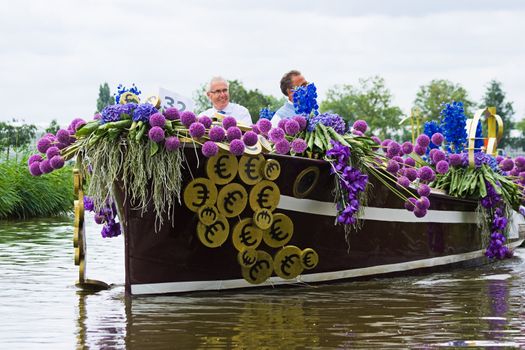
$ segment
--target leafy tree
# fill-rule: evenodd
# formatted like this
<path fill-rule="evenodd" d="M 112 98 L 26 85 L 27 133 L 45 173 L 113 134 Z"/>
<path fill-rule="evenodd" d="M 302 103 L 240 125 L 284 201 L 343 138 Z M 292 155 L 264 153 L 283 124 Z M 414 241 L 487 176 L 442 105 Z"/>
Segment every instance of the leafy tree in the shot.
<path fill-rule="evenodd" d="M 336 86 L 328 90 L 326 100 L 322 102 L 320 107 L 321 111 L 328 111 L 339 114 L 344 120 L 353 122 L 358 119 L 362 119 L 366 121 L 373 133 L 382 138 L 392 137 L 399 128 L 399 122 L 403 113 L 400 108 L 396 106 L 392 106 L 392 95 L 389 89 L 385 85 L 384 79 L 378 76 L 374 76 L 366 79 L 360 79 L 358 88 L 351 85 Z"/>
<path fill-rule="evenodd" d="M 472 110 L 474 107 L 474 103 L 468 98 L 468 94 L 466 90 L 458 84 L 455 84 L 447 80 L 440 79 L 442 80 L 433 80 L 427 85 L 421 86 L 415 97 L 414 105 L 421 111 L 423 118 L 423 122 L 430 120 L 440 120 L 440 113 L 442 109 L 442 104 L 452 102 L 452 101 L 463 102 L 463 103 L 467 117 L 472 117 Z"/>
<path fill-rule="evenodd" d="M 240 81 L 236 80 L 229 80 L 229 89 L 230 101 L 242 105 L 248 109 L 252 118 L 252 121 L 256 121 L 259 117 L 259 113 L 262 108 L 267 107 L 274 111 L 284 104 L 285 98 L 278 99 L 273 96 L 264 94 L 257 89 L 251 90 L 246 89 Z M 196 103 L 196 112 L 200 113 L 212 106 L 206 94 L 206 89 L 207 85 L 203 84 L 194 94 L 194 99 Z"/>
<path fill-rule="evenodd" d="M 105 82 L 105 83 L 99 86 L 99 96 L 97 100 L 97 111 L 100 112 L 106 106 L 115 104 L 115 98 L 111 94 L 109 86 L 107 82 Z"/>
<path fill-rule="evenodd" d="M 510 131 L 513 127 L 512 118 L 514 114 L 513 103 L 504 100 L 506 96 L 502 89 L 502 83 L 496 80 L 492 80 L 488 83 L 486 92 L 482 99 L 481 105 L 483 108 L 488 107 L 496 107 L 496 112 L 502 119 L 504 123 L 503 136 L 498 145 L 499 148 L 503 148 L 508 145 L 512 144 L 510 137 Z"/>
<path fill-rule="evenodd" d="M 512 146 L 518 148 L 525 149 L 525 137 L 520 137 L 522 138 L 518 138 L 512 139 Z M 517 122 L 515 127 L 520 131 L 521 131 L 522 135 L 525 135 L 525 118 L 524 118 Z"/>
<path fill-rule="evenodd" d="M 16 126 L 9 122 L 0 122 L 0 150 L 5 151 L 7 160 L 9 159 L 10 151 L 13 150 L 17 150 L 30 144 L 34 138 L 37 130 L 36 126 L 32 124 L 21 124 L 20 126 Z M 18 122 L 15 118 L 11 121 L 14 123 Z"/>
<path fill-rule="evenodd" d="M 46 133 L 49 133 L 56 134 L 59 129 L 60 129 L 60 125 L 58 123 L 56 119 L 53 119 L 50 124 L 45 130 Z"/>

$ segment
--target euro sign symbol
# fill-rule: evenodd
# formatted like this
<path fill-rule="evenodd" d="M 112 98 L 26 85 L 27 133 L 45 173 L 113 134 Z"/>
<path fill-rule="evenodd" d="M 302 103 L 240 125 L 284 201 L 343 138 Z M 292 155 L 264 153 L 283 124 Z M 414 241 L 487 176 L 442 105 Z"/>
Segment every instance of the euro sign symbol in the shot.
<path fill-rule="evenodd" d="M 210 238 L 210 236 L 215 236 L 216 233 L 222 230 L 225 230 L 226 227 L 222 221 L 218 221 L 213 224 L 208 226 L 205 226 L 204 238 L 211 244 L 215 243 L 213 242 L 215 241 Z"/>
<path fill-rule="evenodd" d="M 258 159 L 254 157 L 250 157 L 246 163 L 245 166 L 245 172 L 248 178 L 252 180 L 256 180 L 259 178 L 257 174 L 256 164 L 254 164 L 254 160 L 255 161 Z M 254 174 L 256 175 L 251 175 Z"/>
<path fill-rule="evenodd" d="M 227 155 L 221 155 L 217 160 L 217 161 L 214 166 L 215 172 L 219 178 L 223 179 L 227 179 L 231 176 L 231 172 L 227 172 L 226 164 L 221 162 L 225 159 L 227 159 L 230 157 Z"/>
<path fill-rule="evenodd" d="M 197 183 L 193 185 L 194 188 L 198 187 L 201 189 L 197 191 L 197 195 L 196 199 L 197 199 L 201 202 L 193 202 L 192 205 L 196 207 L 200 207 L 203 206 L 210 197 L 210 193 L 206 185 L 205 185 L 201 183 Z"/>
<path fill-rule="evenodd" d="M 279 168 L 279 167 L 278 163 L 270 162 L 272 163 L 269 163 L 266 169 L 266 176 L 270 178 L 274 170 L 278 170 Z"/>
<path fill-rule="evenodd" d="M 252 280 L 255 281 L 257 280 L 257 276 L 260 271 L 261 270 L 270 268 L 270 264 L 268 261 L 264 260 L 259 260 L 261 261 L 257 261 L 250 269 L 249 275 Z"/>
<path fill-rule="evenodd" d="M 308 268 L 312 268 L 314 267 L 314 263 L 315 262 L 311 261 L 311 257 L 313 254 L 313 252 L 312 251 L 308 251 L 303 257 L 303 259 L 302 261 L 304 266 Z"/>
<path fill-rule="evenodd" d="M 247 266 L 251 266 L 255 263 L 256 259 L 256 257 L 252 258 L 250 258 L 247 251 L 243 251 L 242 256 L 242 260 L 246 267 Z"/>
<path fill-rule="evenodd" d="M 251 229 L 252 229 L 250 224 L 245 224 L 241 229 L 240 236 L 239 234 L 240 242 L 243 244 L 247 246 L 252 246 L 256 244 L 258 240 L 254 239 L 253 240 Z"/>
<path fill-rule="evenodd" d="M 210 217 L 213 219 L 211 219 L 212 221 L 216 220 L 217 216 L 217 213 L 211 207 L 207 207 L 203 209 L 201 213 L 201 217 Z"/>
<path fill-rule="evenodd" d="M 288 276 L 292 275 L 286 270 L 293 266 L 294 262 L 295 259 L 299 259 L 300 258 L 299 255 L 295 254 L 285 255 L 284 259 L 282 259 L 280 268 L 284 275 Z"/>
<path fill-rule="evenodd" d="M 264 220 L 267 224 L 271 222 L 272 219 L 270 215 L 267 211 L 264 210 L 257 213 L 256 218 L 258 222 L 262 222 Z"/>
<path fill-rule="evenodd" d="M 236 196 L 238 195 L 240 200 L 241 198 L 242 200 L 243 195 L 241 191 L 237 190 L 230 192 L 228 192 L 224 199 L 224 209 L 231 215 L 234 211 L 229 207 L 234 205 L 236 201 Z"/>
<path fill-rule="evenodd" d="M 269 194 L 265 193 L 268 190 L 272 191 L 274 187 L 270 186 L 264 186 L 257 195 L 257 202 L 261 208 L 270 209 L 271 209 L 271 205 L 265 205 L 268 201 Z"/>
<path fill-rule="evenodd" d="M 288 236 L 288 233 L 281 231 L 281 229 L 279 225 L 277 225 L 278 223 L 282 221 L 282 219 L 275 219 L 270 229 L 269 233 L 272 238 L 273 239 L 277 241 L 281 241 L 285 240 Z"/>

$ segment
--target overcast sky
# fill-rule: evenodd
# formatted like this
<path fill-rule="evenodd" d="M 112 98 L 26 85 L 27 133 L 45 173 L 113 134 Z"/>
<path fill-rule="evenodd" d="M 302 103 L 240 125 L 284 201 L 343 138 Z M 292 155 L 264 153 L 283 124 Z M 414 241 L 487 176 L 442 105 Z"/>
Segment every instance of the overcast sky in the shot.
<path fill-rule="evenodd" d="M 280 96 L 279 81 L 283 73 L 291 69 L 300 69 L 309 81 L 315 82 L 321 99 L 334 84 L 357 84 L 358 79 L 376 75 L 384 77 L 397 105 L 406 113 L 410 110 L 418 88 L 434 79 L 447 79 L 465 87 L 475 102 L 481 99 L 488 81 L 495 79 L 501 81 L 508 100 L 513 101 L 518 120 L 525 116 L 525 44 L 525 1 L 497 0 L 390 0 L 254 1 L 250 0 L 154 1 L 115 0 L 53 1 L 0 0 L 0 121 L 16 118 L 46 126 L 55 117 L 62 125 L 77 117 L 91 118 L 96 106 L 99 84 L 108 81 L 113 93 L 119 83 L 129 86 L 134 83 L 148 96 L 163 87 L 190 97 L 196 89 L 214 75 L 221 75 L 228 79 L 240 79 L 248 89 L 258 88 L 265 93 Z"/>

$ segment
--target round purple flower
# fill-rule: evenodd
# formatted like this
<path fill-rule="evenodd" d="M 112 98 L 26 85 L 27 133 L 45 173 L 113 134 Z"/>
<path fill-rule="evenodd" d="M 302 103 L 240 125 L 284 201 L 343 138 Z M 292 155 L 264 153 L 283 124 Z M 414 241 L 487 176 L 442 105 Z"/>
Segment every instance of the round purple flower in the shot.
<path fill-rule="evenodd" d="M 53 158 L 55 156 L 60 154 L 60 152 L 59 148 L 55 146 L 52 146 L 48 148 L 46 152 L 46 157 L 49 159 Z"/>
<path fill-rule="evenodd" d="M 397 180 L 397 184 L 402 187 L 408 188 L 410 185 L 411 181 L 405 176 L 400 176 Z"/>
<path fill-rule="evenodd" d="M 392 158 L 395 156 L 399 155 L 401 149 L 400 145 L 396 142 L 394 141 L 392 141 L 388 144 L 387 149 L 387 157 Z"/>
<path fill-rule="evenodd" d="M 427 209 L 430 207 L 430 202 L 428 198 L 429 197 L 423 196 L 421 198 L 417 200 L 415 204 L 417 208 L 424 209 L 426 210 Z"/>
<path fill-rule="evenodd" d="M 396 156 L 392 157 L 392 159 L 398 162 L 400 166 L 400 168 L 402 168 L 404 164 L 404 159 L 400 156 Z"/>
<path fill-rule="evenodd" d="M 94 221 L 98 224 L 100 225 L 101 224 L 105 222 L 105 216 L 100 214 L 95 214 L 94 217 Z"/>
<path fill-rule="evenodd" d="M 462 158 L 461 154 L 450 154 L 449 157 L 449 162 L 451 166 L 461 166 L 462 164 Z"/>
<path fill-rule="evenodd" d="M 234 127 L 237 126 L 237 122 L 235 118 L 231 116 L 226 116 L 223 120 L 222 122 L 224 129 L 228 130 L 230 127 Z"/>
<path fill-rule="evenodd" d="M 195 122 L 191 124 L 189 128 L 189 133 L 191 137 L 195 138 L 199 138 L 205 135 L 205 128 L 203 124 L 199 122 Z"/>
<path fill-rule="evenodd" d="M 230 151 L 233 155 L 238 156 L 242 155 L 243 154 L 245 149 L 245 145 L 242 140 L 236 139 L 235 139 L 230 142 Z"/>
<path fill-rule="evenodd" d="M 420 185 L 417 191 L 420 196 L 428 197 L 430 195 L 431 191 L 430 187 L 428 185 L 424 184 L 420 184 Z"/>
<path fill-rule="evenodd" d="M 282 139 L 275 143 L 275 149 L 276 153 L 281 154 L 287 154 L 290 150 L 290 144 L 286 139 Z"/>
<path fill-rule="evenodd" d="M 495 159 L 496 159 L 497 164 L 498 164 L 503 160 L 506 158 L 500 155 L 497 155 Z"/>
<path fill-rule="evenodd" d="M 447 173 L 449 169 L 449 165 L 447 161 L 445 160 L 440 160 L 436 165 L 436 169 L 437 173 L 442 174 L 443 174 Z"/>
<path fill-rule="evenodd" d="M 393 174 L 397 173 L 398 170 L 399 172 L 399 164 L 397 161 L 393 160 L 389 160 L 387 164 L 386 169 L 387 171 Z"/>
<path fill-rule="evenodd" d="M 515 166 L 521 171 L 525 170 L 525 157 L 523 156 L 519 156 L 514 159 Z"/>
<path fill-rule="evenodd" d="M 419 169 L 419 178 L 424 181 L 430 181 L 433 179 L 435 175 L 433 170 L 428 166 L 424 166 Z"/>
<path fill-rule="evenodd" d="M 46 174 L 52 172 L 53 170 L 48 159 L 44 159 L 43 161 L 39 163 L 40 167 L 40 170 L 42 174 Z"/>
<path fill-rule="evenodd" d="M 418 145 L 425 148 L 429 146 L 430 142 L 430 138 L 425 134 L 420 134 L 416 140 L 416 141 Z"/>
<path fill-rule="evenodd" d="M 401 145 L 401 152 L 408 155 L 408 154 L 412 153 L 413 149 L 413 146 L 411 142 L 407 141 Z"/>
<path fill-rule="evenodd" d="M 298 122 L 293 119 L 286 119 L 284 130 L 285 130 L 286 134 L 292 136 L 296 134 L 300 131 L 300 126 Z"/>
<path fill-rule="evenodd" d="M 254 146 L 258 141 L 258 135 L 253 131 L 247 131 L 243 136 L 243 138 L 242 139 L 246 146 Z"/>
<path fill-rule="evenodd" d="M 50 166 L 54 169 L 59 169 L 63 167 L 65 163 L 64 159 L 59 155 L 56 155 L 52 157 L 49 162 Z"/>
<path fill-rule="evenodd" d="M 504 171 L 511 171 L 514 167 L 514 163 L 512 159 L 508 158 L 506 158 L 499 164 L 501 169 Z"/>
<path fill-rule="evenodd" d="M 212 119 L 205 115 L 198 117 L 198 121 L 204 125 L 206 129 L 208 129 L 210 128 L 212 124 Z"/>
<path fill-rule="evenodd" d="M 438 146 L 439 146 L 443 143 L 444 139 L 444 135 L 438 132 L 433 134 L 431 139 L 432 143 Z"/>
<path fill-rule="evenodd" d="M 410 157 L 407 157 L 409 158 L 404 159 L 404 163 L 405 165 L 410 167 L 414 167 L 416 163 L 414 159 Z"/>
<path fill-rule="evenodd" d="M 189 126 L 196 122 L 196 117 L 194 113 L 190 111 L 185 111 L 180 114 L 180 119 L 183 125 L 187 128 L 191 127 Z"/>
<path fill-rule="evenodd" d="M 228 128 L 226 134 L 227 139 L 230 141 L 237 139 L 241 139 L 242 135 L 242 131 L 237 127 L 236 126 L 232 126 Z"/>
<path fill-rule="evenodd" d="M 426 152 L 426 147 L 421 146 L 421 145 L 418 144 L 414 146 L 414 152 L 419 155 L 421 156 L 425 154 Z"/>
<path fill-rule="evenodd" d="M 57 147 L 61 150 L 67 147 L 69 145 L 64 143 L 59 143 L 55 145 L 57 146 L 55 147 Z"/>
<path fill-rule="evenodd" d="M 416 180 L 418 176 L 417 171 L 416 169 L 412 168 L 404 168 L 405 172 L 404 173 L 407 178 L 411 181 L 412 181 Z"/>
<path fill-rule="evenodd" d="M 412 197 L 411 197 L 406 200 L 404 204 L 405 209 L 412 212 L 415 208 L 416 199 Z"/>
<path fill-rule="evenodd" d="M 101 120 L 101 114 L 99 113 L 95 113 L 93 117 L 93 120 Z"/>
<path fill-rule="evenodd" d="M 276 127 L 280 128 L 284 130 L 286 122 L 287 122 L 287 119 L 282 119 L 278 122 L 278 126 Z"/>
<path fill-rule="evenodd" d="M 209 158 L 216 155 L 218 152 L 218 146 L 212 141 L 207 141 L 203 144 L 202 149 L 202 153 L 205 157 Z"/>
<path fill-rule="evenodd" d="M 42 156 L 39 154 L 35 154 L 31 156 L 28 159 L 28 165 L 30 165 L 35 162 L 39 162 L 42 161 Z"/>
<path fill-rule="evenodd" d="M 436 164 L 446 159 L 446 156 L 444 152 L 440 150 L 436 149 L 433 149 L 434 153 L 431 155 L 432 161 Z"/>
<path fill-rule="evenodd" d="M 209 131 L 209 136 L 211 141 L 217 142 L 221 142 L 224 140 L 225 136 L 225 131 L 222 127 L 218 126 L 213 126 Z"/>
<path fill-rule="evenodd" d="M 363 136 L 365 134 L 361 132 L 362 131 L 356 130 L 352 130 L 352 133 L 355 135 L 359 136 Z"/>
<path fill-rule="evenodd" d="M 386 153 L 388 145 L 393 141 L 390 139 L 386 139 L 381 142 L 381 145 L 385 152 Z"/>
<path fill-rule="evenodd" d="M 368 127 L 366 121 L 362 120 L 358 120 L 356 121 L 355 121 L 352 127 L 353 129 L 362 132 L 360 133 L 364 133 L 367 131 Z"/>
<path fill-rule="evenodd" d="M 266 119 L 259 119 L 256 124 L 262 134 L 268 134 L 268 133 L 272 127 L 272 124 L 270 120 Z"/>
<path fill-rule="evenodd" d="M 165 143 L 164 145 L 166 150 L 169 151 L 174 151 L 178 149 L 180 145 L 180 141 L 178 137 L 174 136 L 170 136 L 165 139 Z"/>
<path fill-rule="evenodd" d="M 291 148 L 294 153 L 299 154 L 303 153 L 306 149 L 307 148 L 307 144 L 305 140 L 301 138 L 297 138 L 293 140 L 291 144 Z"/>
<path fill-rule="evenodd" d="M 253 132 L 255 132 L 257 134 L 261 134 L 261 130 L 260 132 L 258 125 L 255 124 L 251 126 Z"/>
<path fill-rule="evenodd" d="M 42 162 L 36 161 L 35 161 L 29 165 L 29 171 L 32 176 L 38 176 L 42 175 L 42 171 L 40 169 L 40 163 Z"/>
<path fill-rule="evenodd" d="M 285 133 L 283 129 L 278 127 L 276 128 L 272 128 L 268 134 L 269 136 L 270 142 L 271 140 L 274 144 L 275 143 L 284 139 L 285 135 Z"/>
<path fill-rule="evenodd" d="M 180 119 L 180 113 L 178 109 L 174 107 L 169 107 L 165 109 L 163 115 L 164 113 L 165 118 L 169 120 L 175 120 Z"/>
<path fill-rule="evenodd" d="M 300 115 L 297 115 L 292 118 L 292 119 L 296 121 L 299 124 L 300 128 L 301 131 L 305 129 L 307 125 L 307 121 L 305 117 Z"/>
<path fill-rule="evenodd" d="M 86 123 L 82 118 L 74 118 L 70 123 L 67 129 L 73 132 L 74 133 L 78 128 L 78 127 Z M 57 135 L 58 137 L 58 132 Z M 80 122 L 80 125 L 79 124 Z"/>
<path fill-rule="evenodd" d="M 68 130 L 63 129 L 59 129 L 56 134 L 56 137 L 58 141 L 65 144 L 69 142 L 70 134 Z"/>
<path fill-rule="evenodd" d="M 425 216 L 427 213 L 427 209 L 423 209 L 416 207 L 413 212 L 414 212 L 414 214 L 417 218 L 421 218 Z"/>
<path fill-rule="evenodd" d="M 166 122 L 166 118 L 161 113 L 157 112 L 157 113 L 152 114 L 149 119 L 149 124 L 153 127 L 159 127 L 163 128 L 165 126 Z"/>
<path fill-rule="evenodd" d="M 37 143 L 37 150 L 42 153 L 46 153 L 47 149 L 50 147 L 51 147 L 52 142 L 49 138 L 45 137 L 42 137 Z"/>
<path fill-rule="evenodd" d="M 155 126 L 156 127 L 153 127 L 149 130 L 148 135 L 149 139 L 157 143 L 163 141 L 165 136 L 165 133 L 163 129 L 159 127 Z"/>

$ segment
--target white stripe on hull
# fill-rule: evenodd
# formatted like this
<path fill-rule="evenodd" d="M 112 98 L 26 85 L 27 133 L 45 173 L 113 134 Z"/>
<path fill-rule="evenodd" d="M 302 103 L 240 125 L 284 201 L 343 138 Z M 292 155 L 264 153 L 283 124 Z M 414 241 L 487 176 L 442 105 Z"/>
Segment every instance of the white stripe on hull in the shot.
<path fill-rule="evenodd" d="M 154 294 L 176 293 L 196 291 L 217 290 L 245 288 L 265 286 L 292 284 L 310 283 L 332 281 L 351 278 L 384 274 L 387 273 L 398 272 L 444 265 L 476 259 L 484 256 L 484 249 L 472 252 L 424 259 L 400 263 L 383 265 L 339 271 L 316 273 L 301 275 L 292 280 L 284 280 L 278 277 L 272 277 L 267 281 L 259 285 L 252 285 L 243 279 L 206 281 L 171 282 L 144 284 L 131 284 L 131 294 L 135 295 Z M 514 248 L 520 245 L 524 239 L 508 244 L 509 248 Z"/>

